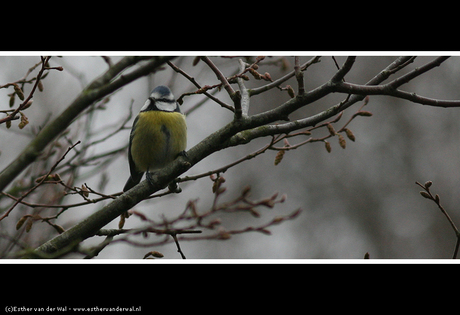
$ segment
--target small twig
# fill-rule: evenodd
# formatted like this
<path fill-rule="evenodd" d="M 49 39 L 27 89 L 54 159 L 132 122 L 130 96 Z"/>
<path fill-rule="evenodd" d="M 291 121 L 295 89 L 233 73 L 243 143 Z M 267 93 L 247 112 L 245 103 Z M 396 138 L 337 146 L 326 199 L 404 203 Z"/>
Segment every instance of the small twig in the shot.
<path fill-rule="evenodd" d="M 180 68 L 175 65 L 171 62 L 167 60 L 167 64 L 176 72 L 181 74 L 200 90 L 203 88 L 198 84 L 194 78 L 189 75 L 184 71 Z M 223 107 L 232 111 L 234 111 L 233 107 L 223 102 L 209 93 L 205 91 L 202 93 L 209 98 Z M 181 100 L 183 96 L 188 95 L 189 94 L 187 93 L 181 96 L 178 100 L 178 102 L 180 98 Z M 190 94 L 196 94 L 196 92 L 192 93 Z"/>
<path fill-rule="evenodd" d="M 47 68 L 46 65 L 49 60 L 50 60 L 51 56 L 46 56 L 48 57 L 41 57 L 41 62 L 42 66 L 36 78 L 36 80 L 34 84 L 32 89 L 27 98 L 26 97 L 19 107 L 7 116 L 1 119 L 0 120 L 0 124 L 5 122 L 10 121 L 15 119 L 17 114 L 26 107 L 26 106 L 32 98 L 37 87 L 45 70 L 52 69 L 56 69 L 54 68 Z M 59 69 L 57 70 L 62 71 L 62 67 L 58 67 Z"/>
<path fill-rule="evenodd" d="M 275 87 L 277 87 L 292 77 L 295 76 L 295 71 L 291 71 L 291 72 L 280 78 L 264 86 L 258 87 L 259 88 L 254 88 L 249 90 L 250 96 L 253 96 L 267 91 Z M 316 56 L 308 61 L 300 67 L 300 71 L 304 71 L 313 64 L 320 62 L 320 56 Z"/>
<path fill-rule="evenodd" d="M 418 182 L 416 182 L 417 185 L 421 187 L 425 191 L 420 191 L 421 196 L 422 196 L 435 202 L 438 207 L 445 216 L 453 228 L 457 238 L 457 240 L 452 258 L 456 260 L 458 252 L 460 245 L 460 232 L 447 212 L 444 208 L 440 203 L 440 198 L 438 194 L 437 193 L 434 197 L 430 191 L 430 186 L 432 185 L 432 181 L 428 181 L 423 185 Z"/>
<path fill-rule="evenodd" d="M 304 77 L 302 70 L 301 72 L 300 63 L 300 57 L 296 56 L 295 59 L 295 65 L 294 67 L 295 75 L 298 85 L 298 93 L 299 95 L 303 95 L 305 91 L 304 88 L 304 81 L 303 77 Z"/>
<path fill-rule="evenodd" d="M 235 91 L 231 86 L 227 79 L 214 63 L 207 57 L 201 57 L 201 61 L 202 59 L 211 69 L 216 75 L 219 80 L 223 85 L 225 89 L 234 103 L 235 110 L 238 110 L 238 107 L 242 108 L 241 107 L 240 100 L 241 102 L 241 97 L 240 93 Z"/>
<path fill-rule="evenodd" d="M 172 233 L 170 234 L 174 240 L 177 247 L 178 251 L 180 254 L 181 255 L 182 259 L 186 259 L 186 258 L 180 247 L 180 245 L 177 238 L 176 233 Z"/>
<path fill-rule="evenodd" d="M 30 189 L 24 194 L 15 201 L 15 202 L 5 214 L 1 217 L 0 216 L 0 221 L 1 221 L 10 214 L 12 210 L 16 207 L 16 205 L 20 203 L 25 197 L 31 193 L 45 182 L 51 174 L 61 161 L 65 159 L 66 155 L 77 145 L 81 142 L 77 140 L 77 142 L 68 148 L 67 150 L 59 160 L 54 164 L 46 175 L 42 176 L 37 184 Z"/>

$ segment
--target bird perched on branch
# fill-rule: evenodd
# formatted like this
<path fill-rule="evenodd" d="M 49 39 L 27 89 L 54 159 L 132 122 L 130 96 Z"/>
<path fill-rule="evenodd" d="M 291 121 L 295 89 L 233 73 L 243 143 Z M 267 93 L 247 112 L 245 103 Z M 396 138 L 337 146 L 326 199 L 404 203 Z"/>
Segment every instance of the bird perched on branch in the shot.
<path fill-rule="evenodd" d="M 123 189 L 124 192 L 130 189 L 139 183 L 144 173 L 147 172 L 146 177 L 149 182 L 152 183 L 151 173 L 165 166 L 177 158 L 180 154 L 185 154 L 185 150 L 187 141 L 187 130 L 185 118 L 170 89 L 165 86 L 158 86 L 153 90 L 138 114 L 134 121 L 130 136 L 129 143 L 128 156 L 130 171 L 130 176 Z"/>

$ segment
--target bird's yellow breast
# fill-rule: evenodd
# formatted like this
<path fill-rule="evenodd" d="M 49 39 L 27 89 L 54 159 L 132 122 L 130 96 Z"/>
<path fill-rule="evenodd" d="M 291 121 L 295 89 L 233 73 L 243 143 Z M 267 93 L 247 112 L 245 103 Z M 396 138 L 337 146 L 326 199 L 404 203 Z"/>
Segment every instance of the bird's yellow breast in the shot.
<path fill-rule="evenodd" d="M 135 124 L 131 142 L 131 155 L 138 171 L 142 172 L 155 170 L 163 167 L 174 160 L 178 154 L 186 149 L 187 135 L 185 116 L 178 112 L 149 111 L 139 113 L 137 122 Z"/>

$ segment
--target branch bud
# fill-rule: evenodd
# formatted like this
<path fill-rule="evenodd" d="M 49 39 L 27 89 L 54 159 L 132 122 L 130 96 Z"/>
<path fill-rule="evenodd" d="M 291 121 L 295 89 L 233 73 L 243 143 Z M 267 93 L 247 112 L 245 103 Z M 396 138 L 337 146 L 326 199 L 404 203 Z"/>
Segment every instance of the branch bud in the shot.
<path fill-rule="evenodd" d="M 29 122 L 27 117 L 21 112 L 20 111 L 21 119 L 21 120 L 18 126 L 21 129 L 23 129 Z"/>
<path fill-rule="evenodd" d="M 153 256 L 155 258 L 163 258 L 164 256 L 163 254 L 157 251 L 150 251 L 152 252 L 148 252 L 143 258 L 143 259 L 147 259 L 149 256 Z"/>
<path fill-rule="evenodd" d="M 351 130 L 350 130 L 346 128 L 345 127 L 345 132 L 347 136 L 350 140 L 355 141 L 355 137 Z"/>
<path fill-rule="evenodd" d="M 293 88 L 289 85 L 287 85 L 286 88 L 288 93 L 291 98 L 294 98 L 295 97 L 295 93 Z"/>
<path fill-rule="evenodd" d="M 366 96 L 364 99 L 364 105 L 363 106 L 367 105 L 369 101 L 369 96 Z"/>
<path fill-rule="evenodd" d="M 256 80 L 261 80 L 262 78 L 261 74 L 259 73 L 252 67 L 253 68 L 249 68 L 249 71 L 253 76 Z"/>
<path fill-rule="evenodd" d="M 271 81 L 272 83 L 273 79 L 272 80 L 271 75 L 267 72 L 265 72 L 264 76 L 263 74 L 263 79 L 267 81 Z"/>
<path fill-rule="evenodd" d="M 224 230 L 222 230 L 219 232 L 218 239 L 226 240 L 231 238 L 231 234 Z"/>
<path fill-rule="evenodd" d="M 329 132 L 331 136 L 335 136 L 336 134 L 336 132 L 332 125 L 333 124 L 327 123 L 327 127 Z"/>
<path fill-rule="evenodd" d="M 424 197 L 424 198 L 431 199 L 432 199 L 430 195 L 429 193 L 428 195 L 428 193 L 424 191 L 420 191 L 420 195 Z"/>
<path fill-rule="evenodd" d="M 25 222 L 29 217 L 29 215 L 24 215 L 26 216 L 21 217 L 19 221 L 17 222 L 16 226 L 16 230 L 18 230 L 22 227 Z"/>
<path fill-rule="evenodd" d="M 201 57 L 200 56 L 196 56 L 193 61 L 192 64 L 194 66 L 196 66 L 199 62 L 201 59 Z"/>
<path fill-rule="evenodd" d="M 31 229 L 34 222 L 35 221 L 31 218 L 30 217 L 27 221 L 25 228 L 25 231 L 28 233 Z"/>
<path fill-rule="evenodd" d="M 15 100 L 15 93 L 11 93 L 10 96 L 9 102 L 9 106 L 10 108 L 14 106 Z"/>
<path fill-rule="evenodd" d="M 274 164 L 275 166 L 279 164 L 282 160 L 284 156 L 285 152 L 285 150 L 282 150 L 278 151 L 278 152 L 275 157 Z"/>
<path fill-rule="evenodd" d="M 20 100 L 24 100 L 25 97 L 24 94 L 22 90 L 19 86 L 20 85 L 14 84 L 14 89 L 16 93 L 20 99 Z"/>
<path fill-rule="evenodd" d="M 346 141 L 344 137 L 342 135 L 338 134 L 337 136 L 339 137 L 339 142 L 340 146 L 344 149 L 346 148 Z"/>
<path fill-rule="evenodd" d="M 358 116 L 361 116 L 370 117 L 374 115 L 370 112 L 366 111 L 359 111 L 355 114 Z"/>
<path fill-rule="evenodd" d="M 81 188 L 81 193 L 83 196 L 88 198 L 89 196 L 89 192 L 88 188 L 84 185 L 82 183 Z"/>
<path fill-rule="evenodd" d="M 30 99 L 27 103 L 22 106 L 22 110 L 29 108 L 32 104 L 33 103 L 33 99 Z"/>

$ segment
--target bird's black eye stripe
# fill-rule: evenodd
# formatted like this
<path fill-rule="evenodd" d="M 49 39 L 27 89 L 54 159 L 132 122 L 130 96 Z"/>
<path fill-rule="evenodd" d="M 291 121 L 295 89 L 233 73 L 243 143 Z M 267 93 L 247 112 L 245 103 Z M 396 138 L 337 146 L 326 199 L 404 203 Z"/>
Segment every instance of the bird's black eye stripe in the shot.
<path fill-rule="evenodd" d="M 164 98 L 160 98 L 162 99 L 155 99 L 153 100 L 159 102 L 172 103 L 176 101 L 168 99 Z"/>

